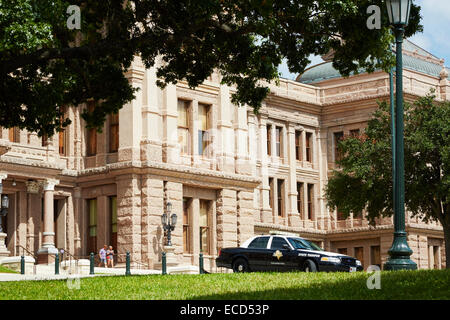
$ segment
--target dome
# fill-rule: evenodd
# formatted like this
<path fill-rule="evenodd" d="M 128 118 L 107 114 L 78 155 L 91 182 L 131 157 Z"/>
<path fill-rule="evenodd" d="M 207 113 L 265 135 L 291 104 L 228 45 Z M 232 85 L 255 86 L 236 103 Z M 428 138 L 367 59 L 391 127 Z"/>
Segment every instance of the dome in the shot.
<path fill-rule="evenodd" d="M 403 65 L 404 69 L 415 71 L 439 78 L 441 72 L 444 67 L 438 58 L 432 55 L 409 41 L 405 41 L 405 52 L 410 52 L 413 54 L 403 54 Z M 321 63 L 306 69 L 304 73 L 297 77 L 296 81 L 306 84 L 311 84 L 323 81 L 342 77 L 338 70 L 336 70 L 332 65 L 332 61 Z M 365 73 L 364 69 L 360 69 L 358 73 Z M 446 68 L 448 72 L 450 69 Z"/>

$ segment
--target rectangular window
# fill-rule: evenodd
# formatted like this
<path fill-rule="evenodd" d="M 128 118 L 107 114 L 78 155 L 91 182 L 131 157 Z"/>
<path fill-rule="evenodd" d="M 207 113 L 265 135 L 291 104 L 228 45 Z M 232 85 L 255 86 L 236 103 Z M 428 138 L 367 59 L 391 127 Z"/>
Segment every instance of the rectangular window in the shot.
<path fill-rule="evenodd" d="M 371 246 L 371 263 L 372 265 L 376 265 L 381 268 L 381 259 L 380 246 Z"/>
<path fill-rule="evenodd" d="M 306 161 L 308 162 L 312 162 L 312 133 L 310 132 L 306 132 Z"/>
<path fill-rule="evenodd" d="M 19 143 L 20 141 L 20 129 L 17 127 L 13 127 L 8 129 L 9 139 L 10 142 Z"/>
<path fill-rule="evenodd" d="M 339 254 L 347 255 L 347 248 L 338 248 L 337 250 Z"/>
<path fill-rule="evenodd" d="M 58 132 L 59 142 L 59 153 L 61 156 L 65 156 L 66 154 L 66 132 L 65 128 L 61 128 L 61 131 Z"/>
<path fill-rule="evenodd" d="M 87 151 L 87 156 L 92 156 L 96 154 L 97 148 L 97 135 L 96 128 L 88 128 L 87 131 L 87 148 L 86 153 Z M 92 113 L 95 107 L 95 102 L 93 101 L 89 101 L 88 104 L 88 111 Z"/>
<path fill-rule="evenodd" d="M 109 137 L 109 152 L 113 153 L 118 151 L 119 145 L 119 114 L 117 113 L 115 114 L 111 114 L 110 116 Z"/>
<path fill-rule="evenodd" d="M 111 226 L 111 246 L 112 244 L 114 250 L 117 252 L 117 198 L 116 196 L 113 196 L 109 197 L 110 206 Z"/>
<path fill-rule="evenodd" d="M 303 218 L 303 210 L 304 196 L 303 185 L 305 185 L 301 182 L 297 182 L 297 206 L 298 212 L 301 218 Z"/>
<path fill-rule="evenodd" d="M 189 149 L 190 144 L 189 125 L 189 107 L 190 101 L 178 100 L 178 115 L 177 122 L 178 138 L 178 142 L 180 146 L 180 150 L 181 154 L 190 154 L 190 147 Z"/>
<path fill-rule="evenodd" d="M 434 269 L 441 269 L 440 263 L 439 260 L 439 255 L 440 247 L 438 246 L 433 246 L 433 250 L 434 264 Z"/>
<path fill-rule="evenodd" d="M 282 129 L 281 127 L 277 127 L 275 128 L 276 138 L 276 156 L 278 157 L 282 157 Z"/>
<path fill-rule="evenodd" d="M 364 269 L 364 248 L 362 247 L 356 247 L 354 248 L 355 254 L 355 258 L 361 261 L 361 263 Z"/>
<path fill-rule="evenodd" d="M 301 161 L 302 159 L 302 149 L 301 140 L 302 138 L 301 133 L 303 132 L 299 131 L 295 131 L 295 144 L 296 160 Z"/>
<path fill-rule="evenodd" d="M 271 125 L 267 125 L 266 127 L 267 137 L 267 153 L 268 155 L 272 155 L 271 144 L 272 139 L 271 132 Z"/>
<path fill-rule="evenodd" d="M 312 184 L 308 184 L 307 189 L 308 187 L 307 193 L 308 191 L 307 198 L 308 196 L 308 201 L 307 208 L 308 206 L 307 218 L 308 220 L 312 220 L 314 207 L 313 205 L 314 201 L 314 185 Z"/>
<path fill-rule="evenodd" d="M 206 254 L 210 254 L 209 235 L 209 217 L 208 213 L 209 209 L 209 201 L 205 200 L 201 200 L 199 201 L 200 207 L 200 219 L 199 223 L 200 227 L 200 249 L 202 253 Z"/>
<path fill-rule="evenodd" d="M 341 221 L 342 220 L 346 220 L 345 214 L 338 208 L 336 209 L 337 211 L 337 220 Z"/>
<path fill-rule="evenodd" d="M 202 104 L 198 104 L 198 154 L 204 156 L 208 157 L 209 156 L 208 152 L 210 140 L 208 133 L 208 131 L 210 128 L 210 106 Z"/>
<path fill-rule="evenodd" d="M 360 130 L 358 129 L 352 129 L 354 130 L 350 130 L 350 136 L 354 137 L 358 137 L 360 134 Z"/>
<path fill-rule="evenodd" d="M 191 253 L 190 228 L 190 216 L 189 211 L 191 202 L 191 198 L 183 198 L 183 251 L 186 253 Z"/>
<path fill-rule="evenodd" d="M 341 158 L 341 153 L 339 150 L 338 146 L 340 141 L 342 140 L 343 136 L 343 132 L 335 132 L 334 135 L 334 151 L 335 161 L 339 161 Z"/>
<path fill-rule="evenodd" d="M 60 131 L 58 131 L 59 152 L 59 154 L 62 156 L 66 156 L 66 127 L 63 127 L 62 125 L 64 121 L 64 116 L 65 115 L 61 115 L 60 120 Z M 64 114 L 65 114 L 66 110 L 68 110 L 64 107 L 61 107 L 60 111 Z"/>
<path fill-rule="evenodd" d="M 96 253 L 97 251 L 97 199 L 89 199 L 88 202 L 88 255 L 92 252 Z"/>
<path fill-rule="evenodd" d="M 280 179 L 278 179 L 277 182 L 277 206 L 278 216 L 284 216 L 284 180 Z"/>
<path fill-rule="evenodd" d="M 274 210 L 273 201 L 274 190 L 273 187 L 274 187 L 273 184 L 273 178 L 269 178 L 269 205 L 272 209 L 273 210 Z"/>

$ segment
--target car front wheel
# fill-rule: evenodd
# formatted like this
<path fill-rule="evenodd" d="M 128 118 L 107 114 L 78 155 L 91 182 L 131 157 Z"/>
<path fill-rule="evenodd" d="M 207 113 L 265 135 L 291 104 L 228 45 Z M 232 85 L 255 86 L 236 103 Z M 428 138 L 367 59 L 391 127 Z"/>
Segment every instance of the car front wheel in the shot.
<path fill-rule="evenodd" d="M 317 270 L 317 268 L 314 262 L 310 260 L 306 260 L 303 267 L 303 271 L 308 272 L 316 272 Z"/>
<path fill-rule="evenodd" d="M 248 262 L 244 259 L 243 258 L 239 258 L 235 260 L 233 264 L 233 271 L 237 273 L 248 272 L 249 270 Z"/>

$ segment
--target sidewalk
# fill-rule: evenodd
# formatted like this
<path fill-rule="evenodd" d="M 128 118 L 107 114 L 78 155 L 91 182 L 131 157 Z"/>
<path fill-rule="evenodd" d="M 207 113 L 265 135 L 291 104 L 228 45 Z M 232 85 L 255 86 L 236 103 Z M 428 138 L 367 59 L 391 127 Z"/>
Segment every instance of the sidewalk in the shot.
<path fill-rule="evenodd" d="M 49 272 L 42 273 L 34 275 L 25 275 L 10 273 L 0 273 L 0 282 L 34 280 L 34 281 L 51 280 L 63 280 L 77 278 L 86 278 L 102 276 L 120 276 L 125 275 L 126 268 L 105 268 L 95 267 L 94 269 L 95 275 L 77 274 L 65 274 L 55 275 L 53 266 L 53 273 Z M 131 275 L 142 275 L 161 274 L 161 270 L 148 270 L 130 269 Z"/>

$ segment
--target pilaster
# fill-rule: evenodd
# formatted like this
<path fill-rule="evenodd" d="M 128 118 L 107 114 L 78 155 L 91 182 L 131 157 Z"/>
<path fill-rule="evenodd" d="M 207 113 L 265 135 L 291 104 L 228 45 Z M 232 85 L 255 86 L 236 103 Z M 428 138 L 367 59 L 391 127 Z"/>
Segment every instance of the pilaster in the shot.
<path fill-rule="evenodd" d="M 121 108 L 119 112 L 119 143 L 118 158 L 119 162 L 140 160 L 140 147 L 142 136 L 142 86 L 145 73 L 145 69 L 141 62 L 140 58 L 136 57 L 132 64 L 132 65 L 125 75 L 133 87 L 140 89 L 135 94 L 136 98 Z"/>

